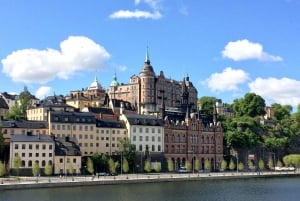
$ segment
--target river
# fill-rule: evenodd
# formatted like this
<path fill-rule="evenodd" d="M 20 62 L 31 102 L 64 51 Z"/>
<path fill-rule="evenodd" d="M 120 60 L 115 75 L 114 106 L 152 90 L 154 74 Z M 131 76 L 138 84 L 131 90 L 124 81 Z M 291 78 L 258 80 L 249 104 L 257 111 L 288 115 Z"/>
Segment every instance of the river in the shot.
<path fill-rule="evenodd" d="M 280 178 L 259 178 L 243 179 L 221 180 L 207 180 L 170 182 L 154 183 L 132 184 L 108 185 L 73 187 L 50 188 L 15 190 L 0 190 L 0 201 L 97 201 L 182 201 L 300 201 L 300 177 L 282 177 Z"/>

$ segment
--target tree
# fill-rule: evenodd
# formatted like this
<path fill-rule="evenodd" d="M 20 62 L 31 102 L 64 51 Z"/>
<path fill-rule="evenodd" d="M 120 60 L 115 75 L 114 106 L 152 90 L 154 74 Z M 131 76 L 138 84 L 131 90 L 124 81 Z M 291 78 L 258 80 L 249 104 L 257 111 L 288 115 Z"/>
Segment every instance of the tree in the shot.
<path fill-rule="evenodd" d="M 116 172 L 116 164 L 111 157 L 108 162 L 109 170 L 111 174 L 115 174 Z"/>
<path fill-rule="evenodd" d="M 197 157 L 194 161 L 194 169 L 198 172 L 199 171 L 201 167 L 200 166 L 200 162 L 198 158 Z"/>
<path fill-rule="evenodd" d="M 268 160 L 268 168 L 272 170 L 273 168 L 274 170 L 274 163 L 271 155 Z"/>
<path fill-rule="evenodd" d="M 12 120 L 10 119 L 17 120 L 22 119 L 22 115 L 20 107 L 16 101 L 15 104 L 11 107 L 10 107 L 9 111 L 5 116 L 4 118 L 8 120 Z"/>
<path fill-rule="evenodd" d="M 74 168 L 72 163 L 71 162 L 67 162 L 67 165 L 68 173 L 73 176 L 74 172 Z"/>
<path fill-rule="evenodd" d="M 4 163 L 1 161 L 0 162 L 0 177 L 3 177 L 6 173 L 6 171 Z M 3 178 L 1 181 L 2 185 L 3 183 Z"/>
<path fill-rule="evenodd" d="M 36 182 L 38 182 L 38 177 L 40 173 L 40 167 L 38 161 L 35 161 L 33 164 L 32 168 L 32 172 L 35 177 L 36 175 Z"/>
<path fill-rule="evenodd" d="M 232 170 L 233 170 L 237 167 L 236 166 L 234 162 L 233 159 L 230 159 L 229 165 L 229 169 Z"/>
<path fill-rule="evenodd" d="M 188 171 L 191 171 L 192 167 L 191 168 L 191 163 L 188 161 L 186 161 L 185 166 Z"/>
<path fill-rule="evenodd" d="M 241 162 L 239 162 L 238 166 L 238 170 L 241 171 L 245 170 L 244 169 L 244 164 Z"/>
<path fill-rule="evenodd" d="M 146 159 L 144 167 L 144 171 L 148 173 L 151 172 L 151 166 L 149 161 L 147 160 Z"/>
<path fill-rule="evenodd" d="M 292 108 L 293 110 L 292 106 L 288 105 L 285 105 L 283 106 L 277 103 L 275 103 L 271 105 L 272 110 L 273 108 L 274 115 L 273 115 L 276 120 L 282 120 L 290 117 L 291 116 Z"/>
<path fill-rule="evenodd" d="M 174 170 L 174 164 L 171 158 L 168 158 L 167 163 L 167 167 L 169 172 L 173 172 Z"/>
<path fill-rule="evenodd" d="M 44 174 L 47 176 L 49 176 L 49 183 L 50 181 L 50 175 L 52 175 L 53 171 L 52 165 L 48 164 L 47 164 L 44 169 Z"/>
<path fill-rule="evenodd" d="M 198 100 L 197 104 L 203 114 L 212 115 L 214 110 L 214 107 L 216 99 L 215 97 L 204 96 L 202 97 Z"/>
<path fill-rule="evenodd" d="M 264 162 L 261 158 L 258 163 L 258 167 L 260 171 L 264 170 Z"/>
<path fill-rule="evenodd" d="M 221 168 L 222 170 L 226 170 L 227 168 L 227 161 L 223 159 L 221 163 Z"/>
<path fill-rule="evenodd" d="M 21 166 L 21 159 L 19 155 L 17 153 L 15 157 L 14 156 L 13 164 L 13 168 L 15 168 L 17 173 L 17 176 L 19 176 L 19 170 Z"/>
<path fill-rule="evenodd" d="M 122 169 L 124 173 L 128 173 L 129 169 L 129 165 L 127 160 L 128 159 L 124 158 L 122 164 L 122 168 L 124 169 Z"/>
<path fill-rule="evenodd" d="M 279 159 L 276 164 L 276 167 L 281 167 L 279 168 L 283 167 L 283 165 L 281 161 Z"/>
<path fill-rule="evenodd" d="M 266 113 L 265 108 L 266 106 L 265 101 L 261 96 L 257 95 L 254 93 L 246 93 L 244 96 L 244 98 L 234 100 L 233 107 L 234 112 L 237 117 L 245 116 L 254 117 L 266 115 L 264 114 Z"/>
<path fill-rule="evenodd" d="M 252 172 L 254 169 L 254 165 L 252 160 L 248 160 L 248 170 L 249 168 Z"/>
<path fill-rule="evenodd" d="M 206 160 L 205 158 L 204 164 L 204 168 L 206 171 L 210 171 L 211 169 L 211 164 L 208 158 Z"/>
<path fill-rule="evenodd" d="M 87 159 L 87 170 L 90 174 L 94 174 L 94 168 L 92 159 L 89 157 Z"/>
<path fill-rule="evenodd" d="M 130 140 L 127 138 L 123 139 L 122 137 L 120 140 L 119 138 L 119 148 L 118 152 L 120 156 L 122 156 L 127 159 L 129 168 L 129 170 L 131 169 L 133 170 L 135 166 L 136 152 L 136 148 L 134 144 L 131 144 Z"/>
<path fill-rule="evenodd" d="M 285 166 L 290 166 L 299 167 L 300 165 L 300 154 L 289 154 L 291 155 L 284 156 L 283 159 Z"/>
<path fill-rule="evenodd" d="M 158 173 L 159 172 L 161 171 L 161 164 L 160 163 L 156 161 L 154 164 L 154 171 Z"/>

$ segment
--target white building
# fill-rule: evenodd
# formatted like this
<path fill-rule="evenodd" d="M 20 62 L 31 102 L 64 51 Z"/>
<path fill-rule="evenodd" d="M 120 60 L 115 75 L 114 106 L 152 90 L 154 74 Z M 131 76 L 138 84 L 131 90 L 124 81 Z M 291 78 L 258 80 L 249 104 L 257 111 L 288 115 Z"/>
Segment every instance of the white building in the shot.
<path fill-rule="evenodd" d="M 20 169 L 30 172 L 34 163 L 37 162 L 40 168 L 45 168 L 46 164 L 53 165 L 54 155 L 54 151 L 55 147 L 53 139 L 49 136 L 45 135 L 32 135 L 30 133 L 23 135 L 11 135 L 10 148 L 10 159 L 9 168 L 11 169 L 15 168 L 14 165 L 15 156 L 19 156 L 21 160 L 21 165 Z"/>

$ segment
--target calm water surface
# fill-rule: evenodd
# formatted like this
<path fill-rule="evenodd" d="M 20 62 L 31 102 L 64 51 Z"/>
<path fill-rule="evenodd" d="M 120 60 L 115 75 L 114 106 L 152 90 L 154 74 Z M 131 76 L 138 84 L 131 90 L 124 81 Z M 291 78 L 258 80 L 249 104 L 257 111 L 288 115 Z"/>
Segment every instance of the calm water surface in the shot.
<path fill-rule="evenodd" d="M 0 201 L 97 201 L 171 201 L 300 201 L 300 177 L 295 178 L 269 178 L 265 179 L 261 178 L 257 179 L 233 180 L 220 180 L 175 182 L 139 184 L 113 185 L 105 185 L 93 186 L 77 187 L 22 190 L 0 190 Z"/>

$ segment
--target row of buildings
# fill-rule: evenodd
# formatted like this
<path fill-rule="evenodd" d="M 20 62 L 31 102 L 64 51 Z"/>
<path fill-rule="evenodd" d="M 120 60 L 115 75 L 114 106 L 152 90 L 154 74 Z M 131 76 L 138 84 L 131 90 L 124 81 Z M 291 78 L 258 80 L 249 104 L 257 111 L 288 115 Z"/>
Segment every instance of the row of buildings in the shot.
<path fill-rule="evenodd" d="M 197 107 L 198 93 L 187 75 L 182 81 L 178 81 L 166 78 L 162 71 L 156 75 L 150 62 L 149 55 L 147 50 L 144 64 L 139 75 L 132 75 L 128 84 L 119 84 L 115 75 L 109 88 L 105 90 L 98 81 L 97 76 L 88 88 L 72 91 L 66 96 L 50 96 L 42 100 L 31 101 L 27 111 L 27 120 L 18 121 L 14 120 L 2 120 L 2 131 L 5 142 L 9 149 L 6 159 L 9 168 L 13 168 L 14 157 L 20 156 L 22 161 L 21 169 L 31 169 L 34 162 L 38 162 L 42 169 L 49 163 L 53 166 L 55 174 L 65 173 L 70 165 L 74 168 L 75 173 L 79 173 L 82 168 L 82 158 L 98 153 L 102 153 L 111 156 L 118 155 L 121 151 L 119 139 L 128 139 L 136 148 L 136 152 L 142 155 L 148 153 L 147 160 L 155 160 L 165 164 L 166 159 L 172 159 L 176 169 L 184 165 L 188 160 L 192 165 L 197 157 L 203 167 L 204 161 L 208 159 L 211 163 L 212 170 L 219 169 L 223 156 L 223 130 L 217 119 L 217 112 L 226 112 L 222 104 L 216 105 L 213 116 L 202 116 Z M 0 96 L 9 108 L 8 100 L 9 96 L 2 92 Z"/>

